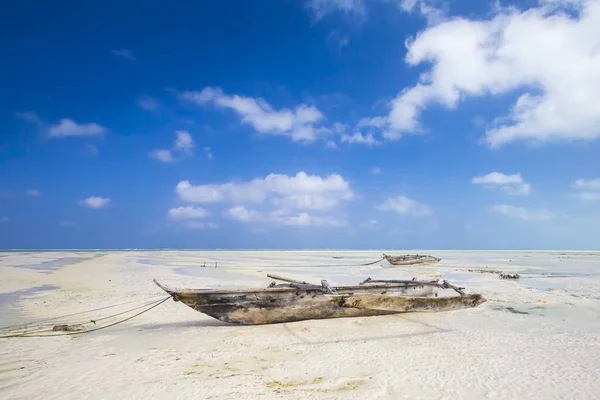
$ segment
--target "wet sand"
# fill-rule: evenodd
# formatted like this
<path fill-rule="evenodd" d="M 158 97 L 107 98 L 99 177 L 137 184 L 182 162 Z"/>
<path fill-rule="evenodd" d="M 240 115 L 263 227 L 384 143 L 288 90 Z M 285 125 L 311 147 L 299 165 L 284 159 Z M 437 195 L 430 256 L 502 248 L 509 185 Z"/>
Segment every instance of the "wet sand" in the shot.
<path fill-rule="evenodd" d="M 392 268 L 385 260 L 369 266 L 356 265 L 380 259 L 382 251 L 132 251 L 114 252 L 0 252 L 0 327 L 119 304 L 123 306 L 68 318 L 70 324 L 80 318 L 97 318 L 165 297 L 163 292 L 152 283 L 152 277 L 172 287 L 220 288 L 265 287 L 272 281 L 265 274 L 274 273 L 317 282 L 325 278 L 333 285 L 353 284 L 366 279 L 447 279 L 452 283 L 466 287 L 467 293 L 480 293 L 489 300 L 476 309 L 430 314 L 416 313 L 374 317 L 307 321 L 265 326 L 239 326 L 220 322 L 171 300 L 131 321 L 89 334 L 56 337 L 0 339 L 0 399 L 43 398 L 48 399 L 83 398 L 172 399 L 192 396 L 201 399 L 252 399 L 256 398 L 325 399 L 483 399 L 595 399 L 600 391 L 600 252 L 564 251 L 530 252 L 505 251 L 501 252 L 418 251 L 443 258 L 439 264 Z M 495 271 L 521 274 L 519 281 L 499 279 Z M 397 255 L 398 251 L 385 250 L 386 254 Z"/>

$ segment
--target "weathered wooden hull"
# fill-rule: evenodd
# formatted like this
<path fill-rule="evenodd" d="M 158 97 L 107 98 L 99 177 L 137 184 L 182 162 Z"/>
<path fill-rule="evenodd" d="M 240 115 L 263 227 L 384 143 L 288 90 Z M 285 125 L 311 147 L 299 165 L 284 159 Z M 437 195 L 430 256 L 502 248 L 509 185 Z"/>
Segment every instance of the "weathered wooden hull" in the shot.
<path fill-rule="evenodd" d="M 254 325 L 290 322 L 304 320 L 383 315 L 419 311 L 445 311 L 453 309 L 474 307 L 485 301 L 481 296 L 475 295 L 446 298 L 442 297 L 426 297 L 436 295 L 437 291 L 432 287 L 412 286 L 373 285 L 336 288 L 336 294 L 325 294 L 320 289 L 300 289 L 285 287 L 277 287 L 262 289 L 217 291 L 219 290 L 173 290 L 156 283 L 175 299 L 200 312 L 225 322 Z M 399 300 L 389 302 L 385 299 Z"/>

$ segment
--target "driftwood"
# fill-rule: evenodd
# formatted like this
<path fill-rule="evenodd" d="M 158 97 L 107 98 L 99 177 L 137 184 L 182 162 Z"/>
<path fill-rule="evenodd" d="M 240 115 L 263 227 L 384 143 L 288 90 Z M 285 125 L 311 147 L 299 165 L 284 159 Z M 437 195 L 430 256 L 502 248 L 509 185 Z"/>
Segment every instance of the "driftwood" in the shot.
<path fill-rule="evenodd" d="M 443 311 L 475 307 L 486 301 L 481 295 L 463 295 L 462 289 L 448 283 L 413 281 L 378 281 L 368 280 L 359 285 L 351 286 L 331 286 L 325 279 L 318 285 L 270 274 L 270 278 L 287 282 L 287 284 L 272 284 L 265 288 L 227 290 L 195 289 L 171 289 L 155 281 L 157 285 L 168 293 L 175 299 L 200 312 L 222 321 L 243 324 L 265 324 L 298 321 L 302 320 L 381 315 L 420 311 Z M 446 297 L 438 297 L 437 290 L 449 288 L 462 292 L 460 296 Z"/>

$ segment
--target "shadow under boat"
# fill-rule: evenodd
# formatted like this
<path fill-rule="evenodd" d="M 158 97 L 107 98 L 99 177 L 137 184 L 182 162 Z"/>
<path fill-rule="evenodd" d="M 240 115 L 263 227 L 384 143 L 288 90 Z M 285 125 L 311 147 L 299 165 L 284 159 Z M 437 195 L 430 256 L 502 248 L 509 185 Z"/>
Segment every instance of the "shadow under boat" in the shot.
<path fill-rule="evenodd" d="M 324 279 L 320 285 L 274 275 L 268 273 L 267 277 L 287 283 L 279 284 L 273 282 L 265 288 L 225 290 L 221 289 L 172 289 L 154 280 L 154 283 L 175 299 L 196 310 L 224 322 L 252 325 L 280 323 L 314 319 L 321 319 L 383 315 L 411 312 L 436 312 L 456 310 L 476 307 L 487 300 L 479 294 L 465 294 L 462 288 L 457 287 L 447 282 L 406 280 L 373 280 L 369 278 L 356 286 L 332 286 Z M 454 296 L 439 296 L 439 289 L 451 289 L 459 294 Z"/>

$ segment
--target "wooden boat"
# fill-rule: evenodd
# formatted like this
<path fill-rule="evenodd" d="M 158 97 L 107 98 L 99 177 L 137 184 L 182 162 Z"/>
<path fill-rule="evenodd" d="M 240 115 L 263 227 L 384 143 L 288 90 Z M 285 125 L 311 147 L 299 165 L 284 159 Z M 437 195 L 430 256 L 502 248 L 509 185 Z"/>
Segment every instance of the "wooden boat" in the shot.
<path fill-rule="evenodd" d="M 179 301 L 200 312 L 222 321 L 240 324 L 266 324 L 290 322 L 303 320 L 384 315 L 420 311 L 434 312 L 455 310 L 476 307 L 486 301 L 480 294 L 465 294 L 462 289 L 454 286 L 447 282 L 406 280 L 374 280 L 368 279 L 355 286 L 331 287 L 325 279 L 318 285 L 273 275 L 267 277 L 287 282 L 283 284 L 272 283 L 266 288 L 231 290 L 209 289 L 171 289 L 154 280 L 159 287 L 172 296 L 175 301 Z M 454 289 L 460 295 L 449 297 L 437 296 L 439 289 Z"/>
<path fill-rule="evenodd" d="M 410 265 L 417 264 L 436 263 L 442 260 L 433 256 L 416 254 L 414 255 L 406 255 L 398 256 L 394 257 L 383 254 L 383 256 L 390 264 L 395 265 Z"/>

